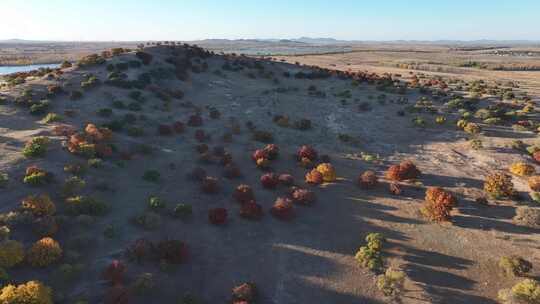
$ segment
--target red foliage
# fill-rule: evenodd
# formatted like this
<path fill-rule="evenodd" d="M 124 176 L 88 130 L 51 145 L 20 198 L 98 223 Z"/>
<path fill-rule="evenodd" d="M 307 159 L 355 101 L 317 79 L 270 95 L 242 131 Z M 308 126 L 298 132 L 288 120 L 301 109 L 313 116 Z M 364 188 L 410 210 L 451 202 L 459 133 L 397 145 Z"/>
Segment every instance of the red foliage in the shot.
<path fill-rule="evenodd" d="M 302 158 L 306 158 L 310 160 L 310 161 L 314 161 L 317 160 L 318 156 L 318 154 L 316 150 L 310 146 L 306 145 L 304 145 L 300 147 L 300 148 L 297 152 L 297 158 L 298 160 L 302 160 Z"/>
<path fill-rule="evenodd" d="M 202 181 L 201 189 L 203 193 L 214 194 L 218 192 L 219 192 L 219 188 L 218 181 L 216 178 L 206 176 Z"/>
<path fill-rule="evenodd" d="M 103 278 L 109 282 L 114 285 L 122 284 L 124 279 L 124 275 L 126 271 L 126 269 L 125 265 L 121 262 L 117 260 L 113 260 L 110 265 L 106 268 L 102 275 Z"/>
<path fill-rule="evenodd" d="M 252 283 L 244 283 L 237 286 L 232 289 L 232 293 L 233 303 L 243 303 L 241 302 L 250 303 L 254 303 L 257 299 L 258 294 L 256 286 Z"/>
<path fill-rule="evenodd" d="M 240 216 L 247 219 L 255 219 L 253 220 L 260 219 L 263 215 L 263 211 L 262 206 L 258 204 L 254 201 L 253 200 L 246 203 L 243 203 L 240 208 Z"/>
<path fill-rule="evenodd" d="M 279 182 L 279 180 L 277 176 L 273 173 L 266 173 L 261 176 L 260 180 L 263 187 L 268 189 L 272 189 L 276 188 Z"/>
<path fill-rule="evenodd" d="M 259 160 L 260 159 L 268 159 L 268 155 L 266 151 L 261 149 L 257 149 L 252 155 L 252 159 L 255 161 Z"/>
<path fill-rule="evenodd" d="M 189 257 L 189 251 L 187 245 L 183 242 L 179 240 L 164 240 L 157 243 L 156 248 L 156 254 L 159 260 L 171 264 L 180 264 L 186 262 Z"/>
<path fill-rule="evenodd" d="M 273 144 L 269 144 L 262 150 L 266 153 L 267 157 L 269 160 L 273 160 L 277 158 L 279 154 L 279 149 L 277 145 Z"/>
<path fill-rule="evenodd" d="M 455 197 L 450 193 L 445 191 L 439 187 L 429 187 L 426 192 L 425 203 L 422 209 L 424 215 L 431 220 L 436 221 L 447 221 L 451 218 L 450 212 L 455 205 L 457 201 Z"/>
<path fill-rule="evenodd" d="M 365 189 L 371 189 L 375 187 L 378 183 L 378 180 L 376 175 L 374 171 L 368 170 L 367 170 L 358 177 L 358 184 L 360 188 Z"/>
<path fill-rule="evenodd" d="M 129 303 L 129 297 L 130 297 L 128 288 L 125 287 L 121 285 L 115 285 L 107 290 L 104 297 L 104 303 L 107 304 L 125 304 Z"/>
<path fill-rule="evenodd" d="M 533 158 L 536 162 L 540 164 L 540 151 L 538 151 L 533 154 Z"/>
<path fill-rule="evenodd" d="M 311 205 L 315 200 L 315 194 L 311 191 L 309 190 L 296 187 L 291 187 L 290 192 L 291 197 L 294 203 L 296 203 L 302 205 Z"/>
<path fill-rule="evenodd" d="M 306 182 L 312 184 L 321 184 L 323 181 L 323 177 L 322 173 L 321 173 L 315 169 L 312 170 L 306 174 L 305 179 Z"/>
<path fill-rule="evenodd" d="M 240 203 L 246 203 L 255 200 L 254 194 L 252 188 L 248 185 L 242 184 L 238 186 L 237 186 L 233 194 L 233 197 Z"/>
<path fill-rule="evenodd" d="M 390 166 L 386 173 L 386 178 L 390 180 L 401 181 L 405 180 L 414 179 L 418 177 L 421 173 L 414 164 L 410 161 L 405 161 L 397 165 Z"/>
<path fill-rule="evenodd" d="M 290 220 L 294 216 L 294 212 L 292 204 L 292 201 L 288 198 L 280 197 L 278 198 L 277 198 L 273 206 L 270 211 L 271 214 L 275 217 L 281 220 Z"/>
<path fill-rule="evenodd" d="M 57 136 L 64 136 L 68 137 L 74 134 L 75 134 L 76 131 L 74 127 L 73 126 L 65 125 L 55 125 L 53 129 L 53 134 Z"/>
<path fill-rule="evenodd" d="M 215 209 L 210 209 L 208 213 L 208 218 L 210 222 L 211 223 L 215 225 L 220 225 L 224 224 L 227 220 L 227 210 L 224 208 L 213 208 Z"/>

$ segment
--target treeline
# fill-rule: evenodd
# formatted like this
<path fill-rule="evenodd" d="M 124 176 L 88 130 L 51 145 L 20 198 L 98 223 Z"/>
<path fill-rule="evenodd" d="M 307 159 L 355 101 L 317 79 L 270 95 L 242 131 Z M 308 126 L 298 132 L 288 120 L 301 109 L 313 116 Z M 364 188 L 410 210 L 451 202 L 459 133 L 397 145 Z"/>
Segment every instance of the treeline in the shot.
<path fill-rule="evenodd" d="M 458 67 L 463 67 L 483 69 L 497 71 L 540 71 L 540 65 L 522 64 L 509 64 L 491 63 L 472 61 L 468 61 L 470 62 L 466 62 L 458 64 Z"/>

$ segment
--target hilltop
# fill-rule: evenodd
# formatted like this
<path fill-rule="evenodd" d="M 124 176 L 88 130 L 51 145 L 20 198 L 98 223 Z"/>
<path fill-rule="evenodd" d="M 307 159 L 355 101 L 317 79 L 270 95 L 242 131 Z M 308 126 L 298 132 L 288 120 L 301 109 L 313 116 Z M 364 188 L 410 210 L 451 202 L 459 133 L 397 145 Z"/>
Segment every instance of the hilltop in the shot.
<path fill-rule="evenodd" d="M 0 218 L 4 240 L 0 245 L 0 262 L 14 284 L 37 280 L 51 288 L 55 303 L 164 303 L 254 303 L 252 286 L 257 286 L 257 303 L 387 303 L 396 295 L 405 303 L 497 303 L 498 290 L 510 288 L 524 278 L 505 276 L 498 263 L 503 257 L 520 256 L 533 263 L 527 277 L 539 277 L 540 212 L 536 201 L 540 182 L 528 178 L 539 170 L 538 109 L 539 96 L 530 95 L 514 83 L 460 80 L 416 73 L 372 73 L 360 70 L 337 70 L 231 54 L 222 56 L 197 46 L 170 44 L 129 49 L 119 48 L 85 57 L 73 65 L 66 61 L 61 68 L 7 76 L 8 84 L 0 89 L 0 166 L 3 203 Z M 395 290 L 376 287 L 388 268 L 406 275 Z"/>

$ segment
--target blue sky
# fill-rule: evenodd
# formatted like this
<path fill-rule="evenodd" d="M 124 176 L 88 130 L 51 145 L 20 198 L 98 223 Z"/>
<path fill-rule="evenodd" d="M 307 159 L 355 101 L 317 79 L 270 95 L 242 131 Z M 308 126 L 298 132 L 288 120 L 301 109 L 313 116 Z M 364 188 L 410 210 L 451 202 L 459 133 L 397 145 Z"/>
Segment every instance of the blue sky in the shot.
<path fill-rule="evenodd" d="M 209 38 L 295 38 L 301 36 L 364 40 L 438 40 L 445 39 L 468 40 L 484 39 L 515 40 L 521 39 L 540 40 L 540 0 L 367 0 L 335 0 L 331 1 L 313 0 L 298 1 L 290 0 L 256 1 L 234 0 L 29 0 L 0 0 L 0 39 L 75 40 L 191 40 Z"/>

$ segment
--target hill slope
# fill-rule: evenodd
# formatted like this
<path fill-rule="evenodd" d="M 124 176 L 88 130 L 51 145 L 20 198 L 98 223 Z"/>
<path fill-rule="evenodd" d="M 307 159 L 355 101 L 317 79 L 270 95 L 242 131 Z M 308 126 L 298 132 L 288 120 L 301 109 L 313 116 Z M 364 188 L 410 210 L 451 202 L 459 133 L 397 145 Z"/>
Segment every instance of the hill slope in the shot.
<path fill-rule="evenodd" d="M 512 220 L 517 205 L 528 205 L 526 180 L 514 175 L 513 183 L 523 199 L 520 203 L 512 199 L 489 200 L 489 207 L 474 201 L 483 197 L 482 182 L 494 170 L 504 170 L 517 160 L 533 164 L 529 155 L 506 147 L 517 137 L 530 146 L 537 139 L 532 127 L 512 130 L 512 118 L 492 127 L 473 117 L 482 129 L 482 148 L 472 150 L 468 135 L 454 126 L 461 114 L 445 102 L 453 100 L 461 107 L 482 108 L 495 104 L 496 97 L 488 96 L 474 102 L 454 84 L 446 88 L 444 81 L 416 84 L 417 88 L 406 88 L 404 77 L 340 72 L 234 56 L 218 56 L 192 46 L 161 46 L 106 58 L 88 57 L 77 67 L 10 78 L 11 83 L 21 83 L 1 91 L 5 103 L 0 106 L 1 170 L 11 177 L 2 193 L 2 212 L 18 211 L 0 219 L 10 227 L 12 239 L 22 242 L 27 249 L 43 236 L 52 236 L 63 249 L 62 257 L 46 268 L 35 268 L 25 261 L 7 271 L 15 283 L 38 279 L 54 289 L 56 296 L 68 303 L 83 299 L 89 303 L 117 303 L 109 298 L 126 296 L 120 287 L 111 289 L 110 280 L 127 288 L 131 303 L 174 303 L 188 293 L 207 303 L 227 303 L 233 287 L 244 282 L 254 282 L 259 289 L 258 303 L 383 303 L 389 301 L 376 287 L 377 273 L 360 266 L 354 256 L 370 232 L 382 233 L 387 240 L 383 247 L 384 267 L 401 268 L 407 273 L 403 303 L 495 303 L 498 289 L 511 287 L 518 279 L 504 278 L 496 265 L 501 256 L 520 255 L 538 265 L 539 228 L 522 226 Z M 425 219 L 420 212 L 427 186 L 443 187 L 459 199 L 449 222 L 437 224 Z M 305 174 L 312 171 L 308 160 L 294 157 L 302 145 L 312 146 L 319 154 L 310 164 L 331 163 L 338 179 L 317 185 L 305 183 Z M 260 219 L 245 220 L 246 207 L 235 201 L 235 187 L 247 183 L 264 214 Z M 384 178 L 388 166 L 410 159 L 422 173 L 416 180 L 393 182 Z M 291 174 L 296 185 L 313 193 L 316 201 L 307 207 L 292 196 L 286 181 L 276 182 L 269 172 Z M 28 195 L 47 193 L 56 206 L 56 212 L 38 212 L 21 203 Z M 21 153 L 27 141 L 38 136 L 50 138 L 44 153 L 26 157 Z M 255 162 L 251 155 L 271 142 L 279 148 L 279 158 Z M 37 187 L 22 182 L 28 166 L 37 166 L 46 176 Z M 357 177 L 367 170 L 374 170 L 380 182 L 370 189 L 359 187 Z M 278 197 L 286 210 L 291 199 L 294 216 L 288 220 L 279 219 L 280 211 L 270 211 Z M 209 216 L 215 208 L 227 209 L 227 223 L 219 224 L 221 209 Z M 518 118 L 538 123 L 534 110 Z M 125 267 L 125 272 L 109 266 L 116 259 Z M 435 124 L 435 114 L 446 117 L 446 124 Z M 389 191 L 390 184 L 403 190 L 398 196 Z M 115 276 L 103 275 L 105 269 L 116 269 Z M 47 113 L 57 113 L 61 118 L 48 116 L 49 122 L 42 120 Z M 516 106 L 506 102 L 498 105 L 508 110 Z M 518 108 L 530 103 L 520 97 Z"/>

